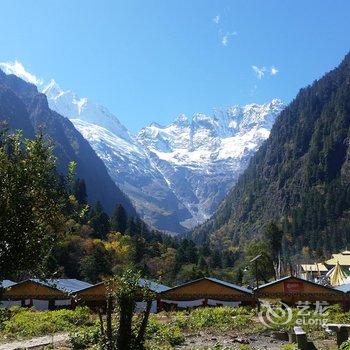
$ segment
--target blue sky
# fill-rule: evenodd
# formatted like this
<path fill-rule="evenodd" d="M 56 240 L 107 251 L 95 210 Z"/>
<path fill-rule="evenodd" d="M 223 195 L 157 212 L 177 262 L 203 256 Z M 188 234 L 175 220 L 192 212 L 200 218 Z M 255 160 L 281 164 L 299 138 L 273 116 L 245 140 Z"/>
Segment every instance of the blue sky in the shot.
<path fill-rule="evenodd" d="M 189 115 L 197 112 L 210 113 L 213 108 L 252 102 L 262 103 L 276 97 L 288 102 L 294 97 L 300 88 L 310 83 L 338 64 L 350 48 L 350 1 L 346 0 L 254 0 L 157 0 L 138 1 L 38 0 L 0 0 L 0 61 L 21 61 L 29 71 L 46 80 L 54 77 L 62 88 L 74 90 L 81 97 L 85 96 L 108 107 L 129 128 L 134 131 L 153 121 L 163 124 L 170 123 L 180 112 Z"/>

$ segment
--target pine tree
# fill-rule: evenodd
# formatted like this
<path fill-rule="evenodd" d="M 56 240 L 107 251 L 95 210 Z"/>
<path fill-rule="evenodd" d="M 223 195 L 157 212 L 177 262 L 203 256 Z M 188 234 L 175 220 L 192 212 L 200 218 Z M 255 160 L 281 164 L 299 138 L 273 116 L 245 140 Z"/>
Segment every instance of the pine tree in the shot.
<path fill-rule="evenodd" d="M 127 228 L 128 220 L 127 214 L 124 208 L 120 203 L 119 205 L 117 205 L 111 218 L 111 229 L 114 231 L 119 232 L 124 234 Z"/>
<path fill-rule="evenodd" d="M 75 181 L 74 188 L 74 194 L 79 204 L 86 204 L 87 202 L 87 198 L 86 185 L 84 179 L 78 179 Z"/>
<path fill-rule="evenodd" d="M 91 225 L 93 229 L 93 237 L 96 238 L 105 239 L 110 230 L 110 220 L 108 214 L 104 212 L 102 204 L 98 201 L 95 206 L 95 207 L 91 212 Z"/>

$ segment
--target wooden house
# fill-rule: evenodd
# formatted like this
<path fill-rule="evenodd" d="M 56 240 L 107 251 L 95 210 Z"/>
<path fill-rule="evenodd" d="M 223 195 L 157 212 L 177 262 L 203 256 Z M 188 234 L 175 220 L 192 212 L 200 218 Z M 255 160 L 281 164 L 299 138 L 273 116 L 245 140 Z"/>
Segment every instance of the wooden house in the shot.
<path fill-rule="evenodd" d="M 303 279 L 293 276 L 288 276 L 266 284 L 265 284 L 254 290 L 258 299 L 279 299 L 289 305 L 292 305 L 299 301 L 307 301 L 312 302 L 321 301 L 325 301 L 331 304 L 334 303 L 339 303 L 343 304 L 344 300 L 344 293 L 341 291 L 331 287 L 325 286 Z"/>
<path fill-rule="evenodd" d="M 75 299 L 78 304 L 83 304 L 88 306 L 92 308 L 105 308 L 106 301 L 107 295 L 107 287 L 105 282 L 102 282 L 95 285 L 78 291 L 75 295 Z M 139 284 L 141 288 L 146 286 L 153 292 L 157 295 L 160 293 L 169 289 L 167 286 L 151 281 L 144 279 L 140 279 Z M 136 303 L 136 310 L 141 311 L 145 308 L 146 304 L 144 301 L 141 300 Z M 152 300 L 152 305 L 151 312 L 157 312 L 157 304 L 156 300 Z"/>
<path fill-rule="evenodd" d="M 161 308 L 168 305 L 173 305 L 182 308 L 194 306 L 227 305 L 235 306 L 240 305 L 255 305 L 255 297 L 252 290 L 224 281 L 218 279 L 205 277 L 203 278 L 185 283 L 160 293 L 159 297 L 160 307 Z"/>
<path fill-rule="evenodd" d="M 50 310 L 62 307 L 69 307 L 74 306 L 74 300 L 72 304 L 72 295 L 77 291 L 92 285 L 88 283 L 74 279 L 51 279 L 45 280 L 33 279 L 29 279 L 21 282 L 8 285 L 4 290 L 3 295 L 2 293 L 3 306 L 19 305 L 29 307 L 33 306 L 39 310 L 50 309 Z"/>
<path fill-rule="evenodd" d="M 45 309 L 55 309 L 55 300 L 70 300 L 70 297 L 64 292 L 54 287 L 43 284 L 34 280 L 28 280 L 21 282 L 17 283 L 5 289 L 2 296 L 2 300 L 8 303 L 4 303 L 7 306 L 20 303 L 22 307 L 31 307 L 33 306 L 40 310 Z"/>

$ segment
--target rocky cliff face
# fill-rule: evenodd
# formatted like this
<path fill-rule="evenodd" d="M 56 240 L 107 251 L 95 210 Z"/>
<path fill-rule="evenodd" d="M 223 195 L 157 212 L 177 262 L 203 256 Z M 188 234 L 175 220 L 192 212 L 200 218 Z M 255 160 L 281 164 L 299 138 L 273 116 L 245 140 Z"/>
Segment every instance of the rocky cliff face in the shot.
<path fill-rule="evenodd" d="M 111 213 L 117 204 L 122 204 L 130 215 L 136 215 L 136 212 L 127 196 L 119 189 L 111 179 L 104 164 L 91 147 L 89 143 L 82 136 L 68 119 L 49 108 L 46 95 L 39 93 L 36 86 L 21 79 L 14 75 L 6 75 L 0 69 L 0 121 L 6 121 L 11 130 L 21 129 L 26 137 L 30 138 L 34 136 L 36 132 L 40 131 L 53 140 L 54 144 L 54 151 L 58 161 L 59 168 L 62 172 L 66 172 L 69 161 L 77 161 L 77 176 L 84 178 L 87 186 L 88 199 L 93 205 L 97 201 L 101 202 L 106 210 Z"/>

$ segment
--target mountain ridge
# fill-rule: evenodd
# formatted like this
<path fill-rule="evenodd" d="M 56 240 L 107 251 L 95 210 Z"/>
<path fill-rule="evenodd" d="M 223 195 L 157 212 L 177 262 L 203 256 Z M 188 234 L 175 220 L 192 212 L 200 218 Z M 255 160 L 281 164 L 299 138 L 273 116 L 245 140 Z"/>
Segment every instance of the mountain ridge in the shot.
<path fill-rule="evenodd" d="M 197 113 L 190 117 L 180 113 L 169 125 L 161 125 L 154 122 L 133 134 L 106 108 L 93 102 L 86 98 L 79 98 L 71 90 L 62 90 L 53 79 L 47 84 L 41 83 L 40 88 L 47 96 L 50 108 L 70 119 L 79 131 L 90 143 L 97 154 L 106 164 L 109 174 L 117 185 L 131 198 L 141 217 L 159 229 L 175 233 L 183 233 L 210 217 L 245 167 L 250 157 L 267 137 L 274 120 L 284 106 L 280 100 L 274 98 L 271 102 L 261 105 L 252 103 L 245 106 L 236 105 L 225 108 L 215 109 L 212 114 Z"/>
<path fill-rule="evenodd" d="M 173 233 L 182 233 L 205 220 L 212 214 L 231 187 L 239 174 L 246 165 L 249 158 L 266 138 L 276 116 L 283 108 L 283 103 L 277 99 L 263 105 L 251 104 L 244 107 L 235 106 L 225 109 L 217 109 L 211 117 L 199 112 L 190 118 L 181 113 L 172 123 L 163 126 L 155 122 L 133 135 L 106 108 L 90 102 L 93 113 L 89 113 L 89 101 L 80 99 L 70 92 L 57 91 L 53 96 L 44 89 L 48 95 L 49 106 L 66 115 L 89 142 L 106 165 L 112 178 L 121 189 L 130 196 L 141 217 L 159 229 Z M 79 104 L 83 100 L 85 109 L 63 110 Z M 64 100 L 68 94 L 71 100 L 68 104 Z M 233 171 L 235 175 L 232 179 L 227 173 Z M 210 176 L 211 183 L 202 186 Z M 206 147 L 209 142 L 211 147 Z M 219 177 L 215 177 L 216 172 Z"/>
<path fill-rule="evenodd" d="M 332 250 L 342 249 L 349 240 L 350 214 L 350 178 L 349 171 L 350 149 L 349 145 L 350 133 L 350 54 L 348 54 L 340 65 L 312 84 L 300 90 L 297 96 L 281 113 L 273 126 L 269 137 L 251 159 L 249 165 L 211 219 L 193 231 L 192 236 L 197 242 L 209 242 L 218 247 L 241 246 L 251 239 L 260 235 L 268 221 L 276 221 L 283 229 L 285 233 L 284 250 L 291 255 L 300 253 L 303 248 L 308 248 L 316 254 L 328 253 Z"/>
<path fill-rule="evenodd" d="M 11 130 L 22 129 L 25 137 L 32 138 L 36 132 L 41 131 L 46 136 L 50 137 L 54 142 L 54 152 L 58 160 L 59 170 L 65 174 L 69 162 L 74 160 L 77 164 L 77 176 L 84 179 L 87 185 L 88 191 L 88 200 L 93 204 L 99 201 L 104 205 L 106 211 L 111 213 L 117 204 L 122 204 L 130 215 L 136 215 L 136 212 L 131 203 L 124 193 L 120 190 L 110 178 L 103 163 L 98 157 L 90 145 L 75 128 L 69 120 L 49 108 L 48 102 L 46 96 L 38 91 L 36 86 L 23 80 L 15 75 L 7 75 L 0 69 L 0 105 L 1 119 L 7 122 Z M 5 103 L 6 99 L 10 99 L 12 103 Z"/>

